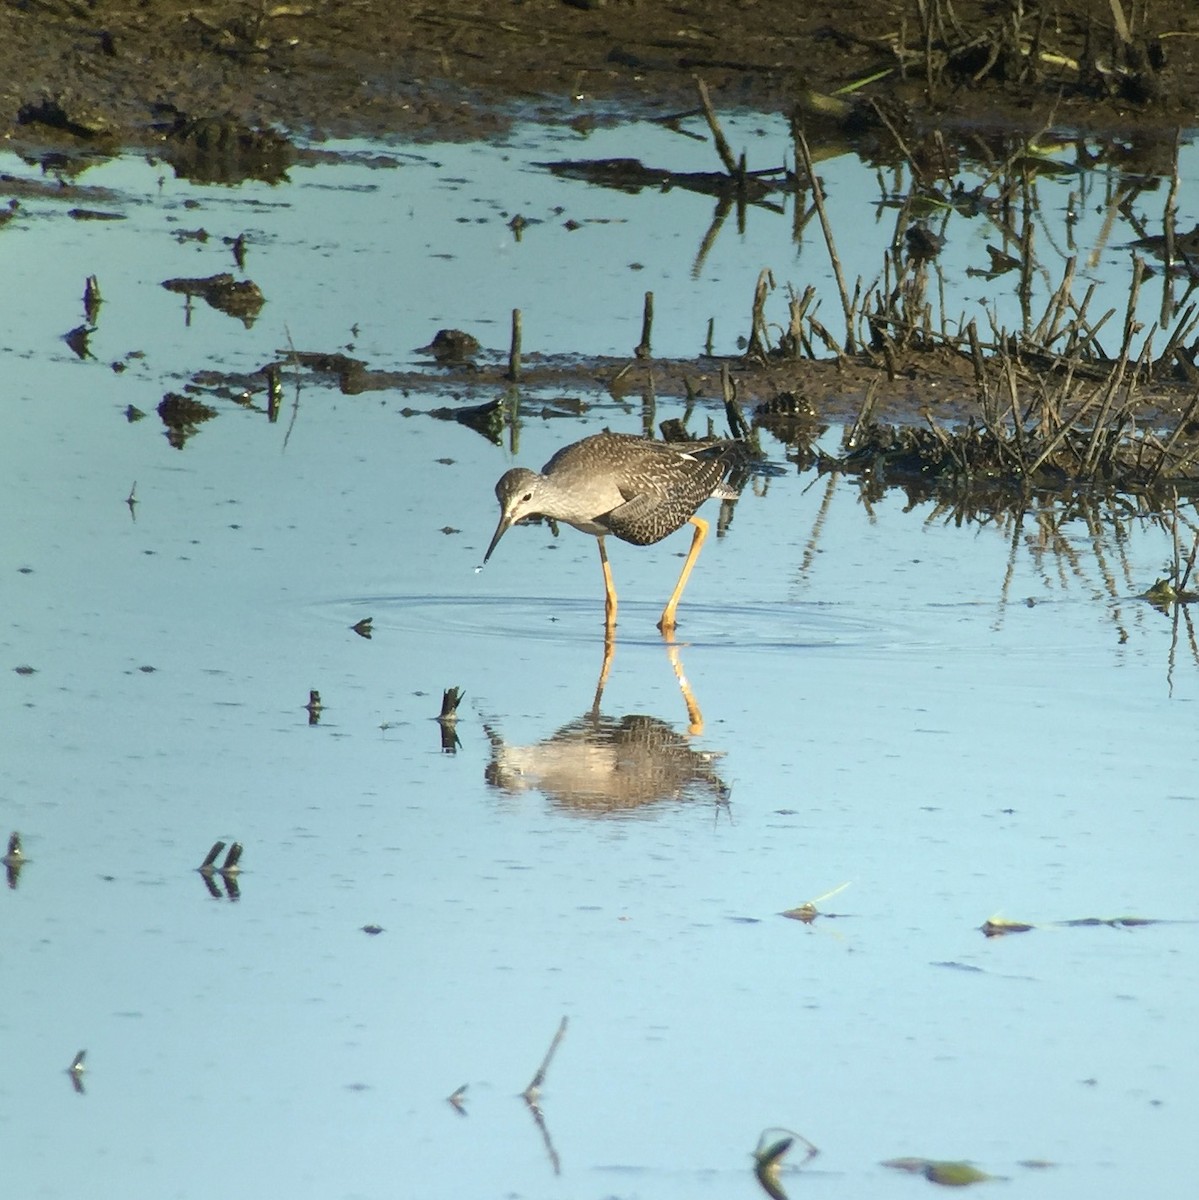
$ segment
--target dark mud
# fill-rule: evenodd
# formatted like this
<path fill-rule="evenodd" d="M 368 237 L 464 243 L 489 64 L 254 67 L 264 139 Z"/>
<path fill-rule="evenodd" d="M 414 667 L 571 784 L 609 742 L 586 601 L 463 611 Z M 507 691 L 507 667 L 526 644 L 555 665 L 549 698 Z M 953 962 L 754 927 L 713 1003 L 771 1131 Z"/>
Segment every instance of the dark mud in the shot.
<path fill-rule="evenodd" d="M 807 92 L 826 93 L 878 74 L 860 94 L 899 102 L 931 121 L 956 125 L 1038 125 L 1052 112 L 1059 123 L 1092 129 L 1191 124 L 1199 111 L 1199 14 L 1190 0 L 1159 0 L 1151 6 L 1083 0 L 1039 7 L 972 0 L 927 0 L 932 27 L 922 28 L 916 0 L 706 0 L 702 3 L 659 4 L 643 0 L 441 0 L 437 4 L 370 0 L 281 3 L 190 0 L 19 0 L 0 6 L 0 124 L 22 142 L 61 136 L 89 142 L 140 145 L 163 140 L 183 122 L 228 118 L 250 129 L 274 128 L 311 135 L 488 136 L 517 118 L 601 120 L 636 109 L 658 113 L 693 102 L 693 76 L 703 75 L 718 106 L 787 110 Z"/>

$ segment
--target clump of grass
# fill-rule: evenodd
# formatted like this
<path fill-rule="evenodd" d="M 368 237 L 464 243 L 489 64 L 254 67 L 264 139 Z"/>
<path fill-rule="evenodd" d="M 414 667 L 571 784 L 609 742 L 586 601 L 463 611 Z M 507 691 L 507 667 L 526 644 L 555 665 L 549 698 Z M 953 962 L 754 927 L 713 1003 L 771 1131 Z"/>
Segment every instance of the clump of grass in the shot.
<path fill-rule="evenodd" d="M 1148 28 L 1144 7 L 1139 18 L 1134 5 L 1130 21 L 1120 0 L 1109 0 L 1106 13 L 1063 10 L 1017 0 L 987 8 L 970 25 L 960 19 L 951 0 L 916 0 L 916 27 L 909 31 L 906 19 L 888 40 L 902 73 L 923 79 L 929 100 L 941 99 L 949 89 L 987 85 L 1053 88 L 1089 98 L 1144 103 L 1159 99 L 1163 95 L 1165 54 L 1161 35 Z"/>
<path fill-rule="evenodd" d="M 940 167 L 922 167 L 912 148 L 889 122 L 900 152 L 910 164 L 915 187 L 899 201 L 894 233 L 875 282 L 847 281 L 800 118 L 793 120 L 799 180 L 806 179 L 835 279 L 846 332 L 838 338 L 820 319 L 815 291 L 789 289 L 789 320 L 773 345 L 764 306 L 776 283 L 772 271 L 762 270 L 755 289 L 746 358 L 762 366 L 831 353 L 839 363 L 870 364 L 895 381 L 916 355 L 948 354 L 974 375 L 978 411 L 960 427 L 948 428 L 929 412 L 925 427 L 894 429 L 874 422 L 872 391 L 847 436 L 839 467 L 961 492 L 978 488 L 1021 493 L 1042 489 L 1107 489 L 1141 493 L 1199 490 L 1199 369 L 1196 365 L 1199 304 L 1188 302 L 1199 281 L 1182 240 L 1171 235 L 1178 184 L 1177 139 L 1162 238 L 1140 238 L 1136 245 L 1162 254 L 1166 269 L 1160 318 L 1146 329 L 1137 317 L 1143 284 L 1150 275 L 1144 257 L 1133 252 L 1122 322 L 1115 308 L 1093 313 L 1094 284 L 1077 298 L 1077 254 L 1065 255 L 1059 280 L 1039 312 L 1033 309 L 1034 282 L 1047 274 L 1036 257 L 1034 236 L 1042 208 L 1035 191 L 1035 138 L 1019 142 L 976 189 L 951 182 L 951 154 L 922 156 Z M 1009 332 L 988 315 L 989 330 L 946 314 L 944 281 L 937 261 L 949 215 L 962 208 L 987 212 L 1018 254 L 992 248 L 989 276 L 1018 269 L 1016 288 L 1021 308 L 1020 329 Z M 1180 379 L 1197 389 L 1173 420 L 1156 400 Z M 1190 284 L 1181 302 L 1175 302 L 1171 284 L 1177 264 L 1190 272 Z M 1115 350 L 1107 349 L 1113 327 L 1119 331 Z"/>

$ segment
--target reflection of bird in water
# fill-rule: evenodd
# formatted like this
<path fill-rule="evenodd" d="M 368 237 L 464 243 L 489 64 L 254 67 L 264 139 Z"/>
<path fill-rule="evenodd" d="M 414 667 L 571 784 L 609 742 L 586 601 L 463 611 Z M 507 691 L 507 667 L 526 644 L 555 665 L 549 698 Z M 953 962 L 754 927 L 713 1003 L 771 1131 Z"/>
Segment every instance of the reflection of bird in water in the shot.
<path fill-rule="evenodd" d="M 679 578 L 658 623 L 664 634 L 675 628 L 677 606 L 708 531 L 708 523 L 694 514 L 709 497 L 735 498 L 738 493 L 724 484 L 729 472 L 744 456 L 739 443 L 728 441 L 665 443 L 634 436 L 603 432 L 560 449 L 539 473 L 521 467 L 508 471 L 498 482 L 495 491 L 501 507 L 500 521 L 484 557 L 485 564 L 506 530 L 524 518 L 538 516 L 564 522 L 597 538 L 606 591 L 606 626 L 610 632 L 615 625 L 617 599 L 603 539 L 610 534 L 636 545 L 655 544 L 690 521 L 696 530 Z"/>
<path fill-rule="evenodd" d="M 593 712 L 571 722 L 543 741 L 531 746 L 509 746 L 495 730 L 487 729 L 493 755 L 484 775 L 489 785 L 512 794 L 531 789 L 539 790 L 553 803 L 576 814 L 599 816 L 622 813 L 659 802 L 709 797 L 717 802 L 726 801 L 731 791 L 715 767 L 721 752 L 694 750 L 689 738 L 655 717 L 634 714 L 617 719 Z"/>

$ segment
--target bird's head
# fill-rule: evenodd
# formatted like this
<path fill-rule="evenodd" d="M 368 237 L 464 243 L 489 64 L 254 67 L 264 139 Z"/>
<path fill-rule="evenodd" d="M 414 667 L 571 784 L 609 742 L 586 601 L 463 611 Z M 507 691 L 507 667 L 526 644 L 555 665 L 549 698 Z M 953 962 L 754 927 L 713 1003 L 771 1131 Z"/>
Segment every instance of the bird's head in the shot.
<path fill-rule="evenodd" d="M 541 478 L 538 474 L 525 468 L 514 468 L 503 475 L 497 483 L 495 491 L 500 504 L 501 512 L 499 523 L 482 561 L 487 562 L 504 533 L 514 524 L 530 516 L 538 515 L 538 488 Z"/>

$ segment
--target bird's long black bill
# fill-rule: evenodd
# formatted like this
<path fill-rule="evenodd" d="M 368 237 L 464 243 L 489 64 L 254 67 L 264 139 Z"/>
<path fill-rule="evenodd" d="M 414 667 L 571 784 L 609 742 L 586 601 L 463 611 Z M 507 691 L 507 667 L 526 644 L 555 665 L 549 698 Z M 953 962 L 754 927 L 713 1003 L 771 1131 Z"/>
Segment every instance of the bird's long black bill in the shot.
<path fill-rule="evenodd" d="M 486 564 L 496 547 L 498 543 L 511 524 L 511 522 L 506 515 L 502 516 L 492 539 L 486 551 L 482 562 Z"/>

